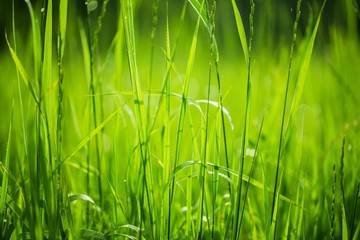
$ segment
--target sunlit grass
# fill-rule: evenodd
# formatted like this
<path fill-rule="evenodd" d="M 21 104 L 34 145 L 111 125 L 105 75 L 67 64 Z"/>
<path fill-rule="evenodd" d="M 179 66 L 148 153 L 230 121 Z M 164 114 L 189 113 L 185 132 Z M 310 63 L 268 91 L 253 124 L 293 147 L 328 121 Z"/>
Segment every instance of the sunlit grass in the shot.
<path fill-rule="evenodd" d="M 273 6 L 250 0 L 247 8 L 234 1 L 186 0 L 176 4 L 169 0 L 155 0 L 150 3 L 129 0 L 121 1 L 85 1 L 78 10 L 81 14 L 75 14 L 76 4 L 66 0 L 56 1 L 48 0 L 34 6 L 32 1 L 26 1 L 29 35 L 24 39 L 20 38 L 23 27 L 18 25 L 16 19 L 23 17 L 14 3 L 6 35 L 6 45 L 0 57 L 2 95 L 0 104 L 3 117 L 0 128 L 1 180 L 0 201 L 1 239 L 226 239 L 331 238 L 357 239 L 360 233 L 359 192 L 360 120 L 359 69 L 360 65 L 356 7 L 348 1 L 343 7 L 346 12 L 346 29 L 325 25 L 322 19 L 326 12 L 326 2 L 307 6 L 300 0 L 283 17 L 292 23 L 276 21 L 282 25 L 274 32 L 261 25 L 266 23 L 262 14 L 267 12 L 269 21 L 275 19 Z M 302 18 L 311 15 L 305 29 Z"/>

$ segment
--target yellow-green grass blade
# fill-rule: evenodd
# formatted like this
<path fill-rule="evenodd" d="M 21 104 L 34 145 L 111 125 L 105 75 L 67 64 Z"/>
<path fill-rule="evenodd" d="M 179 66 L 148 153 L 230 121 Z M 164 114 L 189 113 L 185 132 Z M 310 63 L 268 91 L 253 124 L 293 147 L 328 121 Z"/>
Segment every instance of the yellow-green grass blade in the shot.
<path fill-rule="evenodd" d="M 163 201 L 161 209 L 162 229 L 163 229 L 160 233 L 160 239 L 170 238 L 171 224 L 171 218 L 170 220 L 171 212 L 171 207 L 170 198 L 171 194 L 170 189 L 169 180 L 171 169 L 171 100 L 170 96 L 171 80 L 171 76 L 170 71 L 166 76 L 166 92 L 165 101 L 166 101 L 164 125 L 163 148 L 164 169 L 163 172 L 163 185 L 166 186 L 165 191 L 163 193 Z M 170 1 L 166 0 L 166 69 L 170 69 L 172 64 L 170 60 L 171 58 L 170 30 L 169 25 L 169 2 Z"/>
<path fill-rule="evenodd" d="M 117 110 L 110 115 L 101 123 L 86 136 L 73 150 L 68 156 L 61 161 L 57 167 L 58 168 L 61 165 L 65 163 L 69 160 L 81 149 L 90 141 L 112 120 L 121 109 L 121 107 L 120 106 Z"/>
<path fill-rule="evenodd" d="M 42 165 L 43 171 L 40 178 L 44 185 L 45 201 L 46 201 L 47 209 L 46 213 L 49 221 L 49 237 L 55 239 L 57 226 L 57 199 L 55 190 L 56 181 L 51 176 L 52 171 L 55 166 L 53 160 L 54 154 L 52 150 L 54 147 L 54 141 L 53 141 L 56 118 L 54 114 L 52 114 L 52 109 L 56 109 L 56 105 L 54 105 L 54 92 L 52 89 L 52 50 L 53 43 L 52 41 L 53 27 L 52 29 L 53 21 L 53 13 L 52 0 L 49 0 L 47 3 L 44 38 L 43 48 L 42 71 L 40 86 L 41 84 L 40 101 L 40 108 L 44 105 L 44 117 L 41 123 L 44 127 L 42 139 L 44 146 L 40 163 Z M 47 93 L 48 89 L 50 93 Z"/>
<path fill-rule="evenodd" d="M 240 228 L 239 231 L 241 231 L 241 227 L 244 214 L 245 211 L 246 201 L 248 195 L 250 183 L 251 179 L 252 179 L 255 168 L 255 164 L 257 156 L 260 139 L 262 132 L 264 120 L 264 116 L 263 115 L 262 119 L 258 134 L 253 157 L 249 174 L 249 180 L 245 190 L 244 201 L 244 203 L 241 211 L 239 227 Z M 250 202 L 250 199 L 249 200 Z"/>
<path fill-rule="evenodd" d="M 39 103 L 39 99 L 38 98 L 34 87 L 27 72 L 23 66 L 16 53 L 9 43 L 6 35 L 5 34 L 7 44 L 10 51 L 10 53 L 17 69 L 19 72 L 26 86 L 28 87 L 33 98 L 37 104 Z"/>
<path fill-rule="evenodd" d="M 248 143 L 248 135 L 250 119 L 251 103 L 252 76 L 251 75 L 251 60 L 252 42 L 254 31 L 253 23 L 255 8 L 255 4 L 253 0 L 250 0 L 250 14 L 249 19 L 250 25 L 249 44 L 249 48 L 245 51 L 247 51 L 247 75 L 246 96 L 245 107 L 243 128 L 241 148 L 241 152 L 239 164 L 239 175 L 236 195 L 235 196 L 235 205 L 234 207 L 235 211 L 234 220 L 233 240 L 237 239 L 241 228 L 241 222 L 240 209 L 241 205 L 242 185 L 242 180 L 241 176 L 243 175 L 244 167 L 245 155 Z M 246 204 L 246 198 L 245 198 L 243 204 Z"/>
<path fill-rule="evenodd" d="M 197 46 L 198 33 L 200 20 L 200 16 L 199 15 L 197 22 L 192 40 L 191 46 L 187 63 L 186 71 L 185 80 L 183 87 L 182 96 L 182 100 L 181 104 L 179 117 L 178 124 L 176 139 L 175 152 L 175 161 L 174 168 L 176 168 L 180 158 L 181 145 L 182 137 L 184 126 L 185 119 L 187 111 L 187 102 L 191 76 L 194 63 L 196 50 Z"/>
<path fill-rule="evenodd" d="M 46 18 L 45 29 L 44 42 L 43 49 L 42 70 L 42 81 L 44 93 L 40 93 L 42 96 L 42 98 L 45 97 L 45 91 L 49 90 L 51 88 L 52 82 L 52 43 L 53 45 L 52 38 L 52 33 L 53 35 L 52 26 L 53 22 L 52 13 L 52 0 L 49 0 L 47 6 Z M 50 108 L 53 107 L 49 104 L 48 103 L 48 107 Z M 50 96 L 51 96 L 53 91 L 50 90 Z M 51 112 L 49 108 L 47 113 Z M 45 101 L 47 102 L 51 103 L 51 101 Z M 51 100 L 51 97 L 48 98 Z"/>
<path fill-rule="evenodd" d="M 181 145 L 184 128 L 184 124 L 186 116 L 187 110 L 187 101 L 191 75 L 192 73 L 197 45 L 199 27 L 200 23 L 201 15 L 199 14 L 194 33 L 192 39 L 190 50 L 187 62 L 186 72 L 184 86 L 183 84 L 182 99 L 180 109 L 178 124 L 176 137 L 175 152 L 175 157 L 174 168 L 176 168 L 179 162 L 180 158 Z M 187 199 L 187 203 L 188 207 L 191 207 L 191 195 L 188 194 Z M 175 177 L 171 187 L 171 197 L 170 202 L 174 194 L 174 185 Z M 187 219 L 187 226 L 190 227 L 191 221 L 188 214 Z M 202 223 L 201 218 L 198 222 L 199 226 L 196 228 L 199 230 Z M 191 187 L 191 182 L 188 182 L 188 187 Z M 188 209 L 188 213 L 189 211 L 191 209 Z M 200 11 L 202 11 L 202 7 Z"/>
<path fill-rule="evenodd" d="M 163 96 L 165 91 L 168 77 L 173 69 L 176 72 L 178 72 L 174 63 L 175 56 L 177 51 L 177 48 L 181 33 L 182 33 L 182 29 L 184 22 L 186 14 L 188 1 L 186 0 L 183 5 L 181 12 L 180 19 L 179 18 L 180 27 L 177 33 L 174 44 L 173 45 L 171 54 L 168 57 L 166 53 L 165 53 L 167 60 L 168 62 L 169 60 L 169 65 L 167 66 L 165 75 L 164 79 L 160 93 L 160 97 L 154 111 L 153 118 L 151 122 L 148 130 L 148 134 L 152 132 L 159 114 L 159 110 L 163 100 Z M 167 40 L 168 41 L 170 41 L 170 34 Z"/>
<path fill-rule="evenodd" d="M 147 128 L 147 122 L 145 108 L 141 90 L 141 84 L 137 64 L 135 40 L 135 34 L 133 14 L 133 8 L 132 1 L 127 0 L 122 2 L 123 6 L 122 10 L 123 12 L 123 16 L 127 54 L 131 83 L 134 95 L 135 113 L 137 124 L 137 130 L 141 162 L 140 169 L 142 169 L 142 186 L 139 192 L 141 193 L 140 200 L 140 228 L 141 228 L 144 220 L 143 215 L 145 208 L 145 193 L 146 197 L 150 223 L 152 229 L 156 228 L 153 215 L 157 213 L 151 210 L 155 209 L 153 192 L 153 184 L 151 172 L 152 170 L 152 165 L 150 159 L 150 150 L 148 145 Z M 140 239 L 142 233 L 140 231 Z"/>
<path fill-rule="evenodd" d="M 85 30 L 82 22 L 80 20 L 79 22 L 80 40 L 81 40 L 82 50 L 84 65 L 85 71 L 85 75 L 89 85 L 91 72 L 90 65 L 90 59 L 89 44 L 87 39 Z"/>
<path fill-rule="evenodd" d="M 115 43 L 115 47 L 114 54 L 116 70 L 115 75 L 115 79 L 117 79 L 121 78 L 123 69 L 123 60 L 124 40 L 124 25 L 123 18 L 122 13 L 123 15 L 121 8 L 122 8 L 121 4 L 119 4 L 117 26 L 117 30 L 116 35 L 114 39 Z M 114 86 L 117 86 L 121 83 L 115 82 L 114 81 Z M 121 84 L 120 87 L 122 87 Z"/>
<path fill-rule="evenodd" d="M 59 56 L 61 60 L 63 58 L 65 46 L 66 32 L 67 26 L 68 4 L 68 0 L 60 0 L 59 11 L 59 27 L 60 35 L 59 33 L 60 41 L 58 44 L 59 44 L 60 52 Z"/>
<path fill-rule="evenodd" d="M 29 10 L 31 21 L 33 40 L 33 44 L 34 64 L 34 69 L 35 81 L 39 81 L 41 69 L 42 59 L 42 46 L 41 41 L 40 26 L 39 21 L 35 16 L 32 5 L 30 0 L 25 0 Z"/>
<path fill-rule="evenodd" d="M 250 196 L 248 196 L 247 199 L 248 204 L 247 205 L 249 209 L 249 216 L 251 221 L 252 229 L 251 233 L 252 237 L 252 239 L 258 239 L 260 238 L 259 235 L 257 228 L 257 225 L 255 220 L 257 216 L 256 216 L 252 207 L 251 200 L 250 201 Z"/>
<path fill-rule="evenodd" d="M 195 233 L 194 222 L 192 219 L 192 214 L 193 206 L 192 208 L 193 191 L 192 193 L 193 187 L 193 178 L 188 178 L 187 181 L 187 191 L 186 200 L 187 210 L 186 215 L 187 213 L 186 219 L 187 223 L 188 237 L 196 237 Z M 198 142 L 196 129 L 194 128 L 194 124 L 192 115 L 190 113 L 188 117 L 192 146 L 193 150 L 193 154 L 195 161 L 200 161 L 201 157 L 201 153 Z M 188 170 L 188 176 L 191 176 L 192 174 L 195 170 L 195 165 L 194 165 L 189 169 Z M 202 186 L 204 183 L 205 179 L 199 179 Z M 200 217 L 199 221 L 202 221 Z"/>
<path fill-rule="evenodd" d="M 213 45 L 213 52 L 215 60 L 216 61 L 220 60 L 219 59 L 219 54 L 218 50 L 217 43 L 215 36 L 213 33 L 214 25 L 213 27 L 212 21 L 206 11 L 204 11 L 203 6 L 204 5 L 197 0 L 187 0 L 197 13 L 199 17 L 205 26 L 207 30 L 210 35 L 211 40 Z"/>
<path fill-rule="evenodd" d="M 248 67 L 249 63 L 249 57 L 247 39 L 246 34 L 242 19 L 240 12 L 236 4 L 236 2 L 235 0 L 231 0 L 232 7 L 234 12 L 235 19 L 238 33 L 242 47 L 245 59 L 246 64 Z"/>
<path fill-rule="evenodd" d="M 340 182 L 341 202 L 341 225 L 342 239 L 349 239 L 348 229 L 347 224 L 346 214 L 345 203 L 346 203 L 345 196 L 345 187 L 344 172 L 344 168 L 345 148 L 345 136 L 343 139 L 341 151 L 340 162 Z"/>
<path fill-rule="evenodd" d="M 320 23 L 321 18 L 323 10 L 325 6 L 327 0 L 324 0 L 314 28 L 309 38 L 303 53 L 301 57 L 301 62 L 299 71 L 296 80 L 296 86 L 294 95 L 292 101 L 289 118 L 287 126 L 287 129 L 285 133 L 285 140 L 290 132 L 292 127 L 294 126 L 298 112 L 303 91 L 305 83 L 307 73 L 311 62 L 311 58 L 314 46 L 315 41 Z"/>
<path fill-rule="evenodd" d="M 280 193 L 280 189 L 278 186 L 282 180 L 279 176 L 280 166 L 284 142 L 284 135 L 286 135 L 286 130 L 284 129 L 285 121 L 285 117 L 286 113 L 288 96 L 289 92 L 290 78 L 292 70 L 293 58 L 293 54 L 297 38 L 297 34 L 298 24 L 300 19 L 301 13 L 302 0 L 297 0 L 296 15 L 295 20 L 293 25 L 292 40 L 290 50 L 289 60 L 288 71 L 285 89 L 282 112 L 280 129 L 279 142 L 277 157 L 277 161 L 275 175 L 274 188 L 274 192 L 272 200 L 271 220 L 271 224 L 273 227 L 273 223 L 275 219 L 274 220 L 274 215 L 276 215 L 275 211 L 278 206 L 278 194 Z"/>

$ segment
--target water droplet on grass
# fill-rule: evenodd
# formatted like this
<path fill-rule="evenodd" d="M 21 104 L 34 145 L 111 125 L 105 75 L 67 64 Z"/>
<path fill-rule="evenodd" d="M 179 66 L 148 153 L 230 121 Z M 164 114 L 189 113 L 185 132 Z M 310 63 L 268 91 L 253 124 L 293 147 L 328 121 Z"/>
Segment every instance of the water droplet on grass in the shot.
<path fill-rule="evenodd" d="M 94 0 L 90 0 L 92 1 L 87 2 L 87 8 L 88 12 L 90 12 L 96 10 L 96 9 L 98 6 L 98 2 Z"/>
<path fill-rule="evenodd" d="M 248 148 L 247 150 L 246 148 L 246 156 L 253 157 L 255 156 L 255 149 Z"/>
<path fill-rule="evenodd" d="M 303 179 L 301 179 L 299 184 L 302 189 L 306 188 L 305 187 L 305 180 Z"/>
<path fill-rule="evenodd" d="M 185 207 L 182 207 L 180 211 L 182 212 L 186 212 L 188 210 L 187 206 L 183 206 Z"/>
<path fill-rule="evenodd" d="M 226 199 L 230 198 L 230 194 L 224 194 L 223 198 Z"/>
<path fill-rule="evenodd" d="M 42 14 L 45 10 L 45 8 L 41 8 L 41 9 Z"/>

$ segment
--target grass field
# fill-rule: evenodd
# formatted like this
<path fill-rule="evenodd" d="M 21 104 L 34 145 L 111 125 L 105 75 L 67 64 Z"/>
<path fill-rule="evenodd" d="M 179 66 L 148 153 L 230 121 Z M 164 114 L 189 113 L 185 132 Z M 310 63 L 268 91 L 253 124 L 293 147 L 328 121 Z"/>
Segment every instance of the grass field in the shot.
<path fill-rule="evenodd" d="M 6 16 L 4 29 L 0 29 L 1 36 L 0 57 L 1 120 L 0 129 L 0 239 L 292 239 L 360 239 L 360 162 L 360 77 L 359 7 L 355 0 L 345 0 L 337 3 L 317 1 L 276 1 L 276 5 L 267 1 L 203 0 L 156 0 L 150 1 L 130 0 L 72 1 L 64 0 L 22 1 L 8 0 L 7 7 L 2 8 L 0 14 Z"/>

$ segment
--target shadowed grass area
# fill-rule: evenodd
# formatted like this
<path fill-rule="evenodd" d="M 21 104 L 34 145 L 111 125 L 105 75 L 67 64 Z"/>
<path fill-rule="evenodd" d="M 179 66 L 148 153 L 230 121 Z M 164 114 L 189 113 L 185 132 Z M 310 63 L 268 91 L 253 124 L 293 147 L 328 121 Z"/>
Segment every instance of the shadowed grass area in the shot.
<path fill-rule="evenodd" d="M 0 30 L 5 43 L 0 49 L 1 124 L 0 129 L 0 239 L 254 239 L 303 238 L 358 239 L 360 232 L 359 191 L 360 153 L 359 68 L 358 3 L 349 0 L 338 3 L 298 1 L 286 2 L 277 1 L 278 9 L 264 1 L 168 0 L 141 1 L 131 0 L 84 0 L 79 3 L 65 0 L 26 1 L 19 3 L 13 0 L 6 10 L 6 28 Z M 328 16 L 334 11 L 338 14 L 333 22 Z"/>

